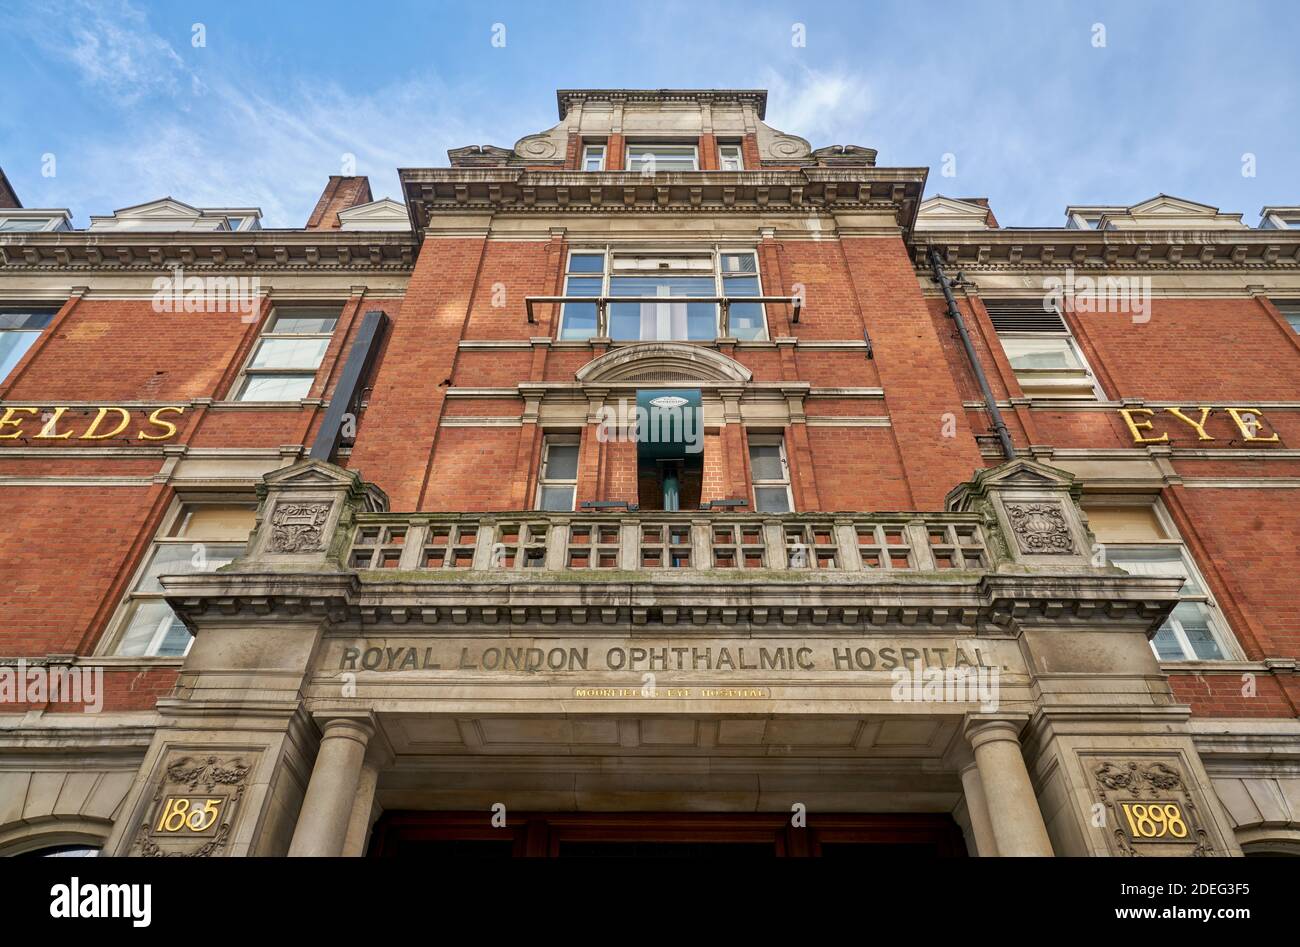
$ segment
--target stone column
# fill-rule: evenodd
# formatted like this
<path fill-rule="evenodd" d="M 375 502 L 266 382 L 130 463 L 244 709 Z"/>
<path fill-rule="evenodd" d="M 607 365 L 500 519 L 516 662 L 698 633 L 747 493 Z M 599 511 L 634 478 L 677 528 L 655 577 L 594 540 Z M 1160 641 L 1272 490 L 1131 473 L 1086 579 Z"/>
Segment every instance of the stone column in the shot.
<path fill-rule="evenodd" d="M 1022 754 L 1018 736 L 1021 726 L 1012 720 L 971 718 L 966 725 L 966 736 L 974 752 L 976 767 L 997 851 L 1000 856 L 1053 856 L 1052 848 Z"/>
<path fill-rule="evenodd" d="M 972 758 L 959 772 L 964 792 L 966 808 L 978 856 L 983 857 L 994 857 L 998 855 L 998 850 L 978 766 Z"/>
<path fill-rule="evenodd" d="M 392 751 L 380 745 L 382 741 L 372 740 L 362 766 L 355 798 L 350 816 L 342 853 L 343 857 L 360 857 L 365 855 L 370 833 L 377 816 L 376 795 L 381 772 L 392 763 Z"/>
<path fill-rule="evenodd" d="M 365 717 L 337 717 L 326 720 L 322 725 L 322 736 L 317 757 L 289 850 L 289 856 L 338 856 L 342 853 L 360 781 L 368 742 L 375 732 L 373 724 Z"/>

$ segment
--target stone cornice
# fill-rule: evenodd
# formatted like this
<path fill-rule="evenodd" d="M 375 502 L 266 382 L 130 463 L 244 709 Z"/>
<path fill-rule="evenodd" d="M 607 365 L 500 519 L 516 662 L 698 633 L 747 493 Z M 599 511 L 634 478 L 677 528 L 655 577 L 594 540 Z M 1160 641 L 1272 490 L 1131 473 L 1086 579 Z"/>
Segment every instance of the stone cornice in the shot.
<path fill-rule="evenodd" d="M 948 265 L 970 270 L 1030 270 L 1059 271 L 1068 267 L 1097 270 L 1152 269 L 1196 270 L 1201 269 L 1253 269 L 1300 266 L 1300 232 L 1244 229 L 1087 231 L 1062 228 L 928 232 L 915 235 L 910 244 L 917 271 L 929 273 L 928 247 L 938 247 Z"/>
<path fill-rule="evenodd" d="M 652 103 L 657 104 L 677 102 L 720 104 L 753 105 L 759 119 L 765 118 L 767 90 L 751 89 L 729 89 L 697 90 L 683 89 L 661 90 L 613 89 L 560 89 L 556 92 L 559 118 L 564 120 L 573 104 L 589 101 L 620 103 Z"/>
<path fill-rule="evenodd" d="M 1024 625 L 1079 624 L 1154 631 L 1177 601 L 1177 580 L 1160 577 L 1069 575 L 988 575 L 974 578 L 893 580 L 862 576 L 810 583 L 805 576 L 788 577 L 774 571 L 744 582 L 717 575 L 681 580 L 662 578 L 538 581 L 535 575 L 467 572 L 447 577 L 384 576 L 362 579 L 353 573 L 307 574 L 230 572 L 166 577 L 167 600 L 192 630 L 212 621 L 245 620 L 252 614 L 268 620 L 420 626 L 605 625 L 664 625 L 707 629 L 741 623 L 765 626 L 836 627 L 938 627 L 970 634 L 1007 634 Z"/>
<path fill-rule="evenodd" d="M 925 168 L 814 168 L 736 172 L 664 172 L 651 176 L 630 172 L 588 172 L 506 168 L 403 169 L 399 173 L 411 217 L 423 232 L 437 217 L 500 213 L 523 214 L 697 213 L 701 214 L 834 212 L 864 209 L 890 212 L 899 227 L 911 228 L 925 183 Z"/>
<path fill-rule="evenodd" d="M 74 231 L 70 232 L 5 234 L 0 240 L 0 272 L 109 272 L 166 271 L 179 267 L 195 273 L 265 271 L 375 272 L 410 271 L 418 248 L 411 234 L 395 232 L 335 231 L 259 231 L 244 233 L 169 232 L 165 233 Z"/>

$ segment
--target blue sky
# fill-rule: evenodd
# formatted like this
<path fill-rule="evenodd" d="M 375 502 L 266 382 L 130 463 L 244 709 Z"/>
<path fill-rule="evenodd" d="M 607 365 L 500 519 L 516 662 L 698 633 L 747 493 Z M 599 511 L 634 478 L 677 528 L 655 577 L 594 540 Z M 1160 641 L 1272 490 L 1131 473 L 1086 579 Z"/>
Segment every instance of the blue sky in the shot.
<path fill-rule="evenodd" d="M 1300 204 L 1300 3 L 1175 2 L 794 2 L 515 3 L 295 2 L 280 0 L 45 2 L 6 0 L 0 8 L 0 163 L 28 207 L 69 207 L 77 221 L 168 194 L 198 206 L 261 206 L 266 226 L 302 226 L 329 174 L 351 153 L 377 196 L 398 196 L 396 167 L 445 166 L 447 148 L 482 143 L 505 145 L 556 123 L 556 87 L 757 87 L 769 89 L 768 123 L 821 145 L 851 143 L 877 148 L 881 165 L 930 166 L 929 195 L 988 196 L 1003 226 L 1061 225 L 1067 203 L 1134 203 L 1161 191 L 1243 213 L 1253 227 L 1261 205 Z M 505 47 L 491 44 L 496 23 L 505 24 Z M 203 24 L 206 46 L 194 46 L 194 24 Z M 807 45 L 793 45 L 795 24 L 803 24 Z M 1253 155 L 1253 176 L 1243 174 L 1243 155 Z M 948 154 L 954 177 L 940 174 Z"/>

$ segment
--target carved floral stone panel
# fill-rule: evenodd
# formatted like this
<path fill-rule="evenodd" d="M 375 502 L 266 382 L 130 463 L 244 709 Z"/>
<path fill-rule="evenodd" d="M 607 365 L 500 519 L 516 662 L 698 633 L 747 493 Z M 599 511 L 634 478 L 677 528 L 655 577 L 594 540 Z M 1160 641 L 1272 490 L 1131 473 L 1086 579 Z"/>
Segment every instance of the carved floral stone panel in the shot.
<path fill-rule="evenodd" d="M 170 761 L 155 792 L 145 820 L 137 828 L 132 854 L 147 857 L 208 857 L 219 853 L 228 843 L 253 765 L 243 756 L 193 754 L 177 756 Z"/>
<path fill-rule="evenodd" d="M 1115 853 L 1130 856 L 1183 854 L 1193 856 L 1216 855 L 1209 833 L 1201 826 L 1198 809 L 1176 760 L 1105 760 L 1093 762 L 1091 770 L 1103 808 L 1110 844 Z"/>
<path fill-rule="evenodd" d="M 325 501 L 282 501 L 277 504 L 272 515 L 271 525 L 272 529 L 269 545 L 270 551 L 281 553 L 295 553 L 317 551 L 324 548 L 323 529 L 333 504 Z"/>
<path fill-rule="evenodd" d="M 1065 513 L 1058 502 L 1006 502 L 1004 507 L 1021 553 L 1034 555 L 1057 554 L 1071 555 L 1076 549 Z"/>

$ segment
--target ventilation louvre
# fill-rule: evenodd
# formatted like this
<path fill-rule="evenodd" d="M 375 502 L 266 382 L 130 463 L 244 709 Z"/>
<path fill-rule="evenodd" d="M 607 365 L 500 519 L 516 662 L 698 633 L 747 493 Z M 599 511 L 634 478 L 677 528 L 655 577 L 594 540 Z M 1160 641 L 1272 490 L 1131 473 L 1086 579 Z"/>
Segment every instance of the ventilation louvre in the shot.
<path fill-rule="evenodd" d="M 1039 302 L 987 302 L 986 307 L 995 330 L 999 333 L 1010 332 L 1045 333 L 1068 333 L 1068 328 L 1058 311 L 1045 311 Z"/>

